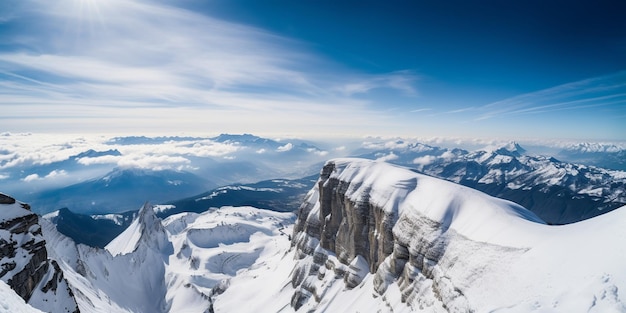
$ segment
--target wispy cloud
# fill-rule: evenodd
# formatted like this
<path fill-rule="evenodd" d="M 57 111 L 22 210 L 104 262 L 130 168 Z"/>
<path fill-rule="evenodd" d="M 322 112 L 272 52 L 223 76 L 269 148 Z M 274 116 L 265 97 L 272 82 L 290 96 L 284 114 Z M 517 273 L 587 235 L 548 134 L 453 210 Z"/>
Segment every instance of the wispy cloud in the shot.
<path fill-rule="evenodd" d="M 350 79 L 345 84 L 341 84 L 341 82 L 336 82 L 339 84 L 333 89 L 346 96 L 351 96 L 357 94 L 367 93 L 373 89 L 386 88 L 394 89 L 402 92 L 408 95 L 417 95 L 417 91 L 415 88 L 415 83 L 418 78 L 412 71 L 400 71 L 392 73 L 375 75 L 355 75 L 350 78 L 343 78 L 346 79 Z"/>
<path fill-rule="evenodd" d="M 575 110 L 594 108 L 612 108 L 619 107 L 626 108 L 626 71 L 609 75 L 587 79 L 517 96 L 488 104 L 477 109 L 480 114 L 475 120 L 483 120 L 506 116 L 513 116 Z"/>
<path fill-rule="evenodd" d="M 167 124 L 173 128 L 209 122 L 219 126 L 239 121 L 243 125 L 274 125 L 261 120 L 266 119 L 277 121 L 284 117 L 297 116 L 299 121 L 281 126 L 292 127 L 308 123 L 316 124 L 315 119 L 332 118 L 327 112 L 358 112 L 362 116 L 367 116 L 368 101 L 351 97 L 381 88 L 397 90 L 406 95 L 415 95 L 415 73 L 404 71 L 376 75 L 338 69 L 322 58 L 306 50 L 302 43 L 252 27 L 236 24 L 205 15 L 151 1 L 123 1 L 25 0 L 23 5 L 0 18 L 3 23 L 30 23 L 29 27 L 11 34 L 4 45 L 15 48 L 0 52 L 0 102 L 3 109 L 3 125 L 13 125 L 35 119 L 41 120 L 31 125 L 50 123 L 84 126 L 118 121 L 127 122 L 152 120 L 141 127 L 167 122 L 175 118 L 183 122 Z M 81 120 L 90 119 L 89 123 L 78 124 Z"/>
<path fill-rule="evenodd" d="M 429 111 L 433 110 L 430 108 L 418 108 L 420 109 L 415 109 L 410 111 L 411 113 L 415 113 Z"/>
<path fill-rule="evenodd" d="M 467 107 L 465 108 L 457 109 L 444 112 L 442 113 L 449 114 L 453 114 L 462 113 L 470 111 L 474 111 L 477 109 L 474 107 Z"/>

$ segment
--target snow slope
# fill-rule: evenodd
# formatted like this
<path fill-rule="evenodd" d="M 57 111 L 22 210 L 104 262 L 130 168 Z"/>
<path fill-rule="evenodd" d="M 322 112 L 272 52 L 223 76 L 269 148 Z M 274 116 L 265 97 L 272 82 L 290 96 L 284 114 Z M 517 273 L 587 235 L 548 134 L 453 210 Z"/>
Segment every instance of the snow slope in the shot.
<path fill-rule="evenodd" d="M 0 313 L 41 313 L 42 311 L 35 309 L 24 302 L 24 300 L 15 293 L 4 281 L 0 280 Z"/>
<path fill-rule="evenodd" d="M 209 312 L 213 294 L 228 285 L 228 280 L 241 270 L 253 266 L 264 259 L 273 257 L 279 247 L 289 247 L 286 227 L 293 224 L 294 217 L 293 213 L 280 213 L 248 207 L 226 207 L 210 210 L 201 214 L 193 213 L 183 213 L 171 216 L 163 221 L 156 217 L 153 207 L 147 204 L 140 210 L 136 220 L 103 250 L 76 244 L 70 239 L 57 232 L 53 224 L 44 220 L 43 229 L 48 239 L 47 244 L 65 273 L 82 312 Z"/>
<path fill-rule="evenodd" d="M 294 247 L 285 258 L 272 260 L 265 271 L 249 270 L 232 279 L 229 288 L 215 299 L 214 312 L 295 312 L 323 312 L 447 312 L 626 312 L 626 272 L 623 267 L 626 262 L 626 206 L 589 220 L 564 226 L 549 226 L 542 223 L 530 212 L 515 204 L 488 196 L 477 191 L 384 163 L 359 159 L 336 159 L 326 164 L 319 181 L 301 208 L 294 235 Z M 360 228 L 353 212 L 364 219 L 363 225 L 372 225 L 370 219 L 386 216 L 393 233 L 392 248 L 376 261 L 371 255 L 355 254 L 362 242 L 373 240 L 380 246 L 385 246 L 385 228 Z M 252 305 L 240 307 L 241 295 Z M 342 220 L 335 229 L 333 224 L 336 219 Z"/>
<path fill-rule="evenodd" d="M 307 195 L 294 225 L 294 215 L 246 207 L 224 207 L 201 213 L 180 213 L 160 221 L 151 205 L 144 205 L 133 224 L 103 250 L 76 244 L 58 232 L 50 222 L 41 220 L 49 255 L 59 263 L 82 312 L 626 312 L 626 245 L 626 206 L 581 222 L 560 226 L 546 225 L 533 213 L 518 205 L 451 182 L 416 173 L 406 168 L 366 159 L 335 159 L 326 163 L 315 186 Z"/>

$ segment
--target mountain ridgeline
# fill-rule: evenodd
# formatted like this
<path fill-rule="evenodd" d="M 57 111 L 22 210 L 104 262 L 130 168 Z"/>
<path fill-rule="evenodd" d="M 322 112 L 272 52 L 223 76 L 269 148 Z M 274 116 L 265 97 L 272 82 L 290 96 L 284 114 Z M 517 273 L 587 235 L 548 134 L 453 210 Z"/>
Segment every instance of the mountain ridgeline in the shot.
<path fill-rule="evenodd" d="M 474 189 L 383 162 L 355 158 L 329 160 L 323 167 L 318 178 L 306 195 L 296 214 L 249 207 L 230 207 L 212 208 L 200 213 L 182 212 L 162 219 L 157 216 L 165 207 L 144 205 L 129 226 L 103 249 L 78 244 L 63 234 L 47 219 L 39 219 L 22 204 L 7 196 L 0 198 L 2 268 L 7 270 L 1 278 L 31 305 L 51 312 L 199 312 L 436 312 L 485 312 L 514 311 L 569 312 L 591 307 L 590 312 L 624 312 L 626 301 L 619 291 L 626 288 L 626 252 L 619 248 L 626 239 L 626 206 L 583 221 L 558 227 L 547 225 L 536 214 L 513 202 L 492 197 Z M 41 268 L 50 264 L 40 283 L 13 279 L 22 268 Z M 120 222 L 120 216 L 107 216 L 109 220 Z M 286 185 L 285 181 L 275 180 L 276 185 Z M 19 226 L 25 218 L 32 222 Z"/>
<path fill-rule="evenodd" d="M 598 307 L 600 311 L 623 311 L 626 307 L 617 290 L 626 283 L 621 264 L 626 260 L 626 253 L 610 248 L 626 237 L 626 233 L 618 223 L 626 219 L 626 207 L 579 223 L 558 227 L 549 226 L 533 213 L 514 203 L 490 197 L 480 192 L 382 163 L 353 159 L 342 159 L 329 161 L 322 171 L 318 182 L 299 210 L 292 243 L 297 261 L 291 276 L 291 285 L 294 289 L 290 305 L 299 312 L 317 312 L 350 310 L 451 312 L 536 311 L 557 312 L 583 309 L 581 301 Z M 336 284 L 345 285 L 347 297 L 337 292 Z M 604 256 L 580 254 L 590 249 Z"/>
<path fill-rule="evenodd" d="M 423 144 L 398 141 L 391 148 L 379 149 L 361 154 L 360 157 L 379 160 L 412 168 L 419 172 L 458 183 L 484 192 L 493 196 L 513 201 L 529 209 L 550 224 L 566 224 L 581 221 L 610 211 L 626 204 L 626 175 L 623 171 L 606 169 L 598 167 L 560 161 L 552 157 L 525 155 L 525 149 L 515 142 L 504 146 L 470 152 L 462 149 L 448 149 L 430 146 Z"/>

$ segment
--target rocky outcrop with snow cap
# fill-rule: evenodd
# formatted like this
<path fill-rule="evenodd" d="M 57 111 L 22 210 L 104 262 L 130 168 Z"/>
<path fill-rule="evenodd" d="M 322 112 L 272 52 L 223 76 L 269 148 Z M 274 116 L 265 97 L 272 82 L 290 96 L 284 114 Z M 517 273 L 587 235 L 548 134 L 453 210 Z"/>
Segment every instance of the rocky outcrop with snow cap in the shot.
<path fill-rule="evenodd" d="M 570 312 L 587 310 L 601 312 L 613 310 L 619 312 L 625 310 L 624 297 L 616 291 L 626 287 L 626 274 L 623 270 L 626 252 L 617 248 L 626 238 L 626 232 L 620 224 L 626 221 L 626 207 L 587 221 L 560 227 L 546 225 L 533 213 L 516 204 L 488 196 L 481 192 L 384 163 L 360 159 L 339 159 L 329 161 L 322 170 L 318 183 L 299 210 L 299 217 L 294 228 L 293 244 L 296 263 L 291 275 L 291 307 L 299 312 L 316 312 L 366 309 L 371 311 L 482 312 L 504 310 L 523 311 Z"/>
<path fill-rule="evenodd" d="M 30 207 L 26 204 L 19 202 L 7 195 L 0 194 L 0 279 L 7 283 L 13 290 L 29 304 L 38 309 L 53 312 L 78 312 L 78 308 L 71 291 L 57 262 L 48 258 L 48 255 L 38 216 L 30 211 Z"/>

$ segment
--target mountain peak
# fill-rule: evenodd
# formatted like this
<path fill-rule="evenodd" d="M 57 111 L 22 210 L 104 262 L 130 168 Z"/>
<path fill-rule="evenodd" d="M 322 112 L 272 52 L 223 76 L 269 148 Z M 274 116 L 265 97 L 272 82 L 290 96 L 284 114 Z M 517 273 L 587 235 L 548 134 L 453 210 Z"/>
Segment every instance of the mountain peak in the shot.
<path fill-rule="evenodd" d="M 146 202 L 139 211 L 137 219 L 140 224 L 145 228 L 150 229 L 161 227 L 161 220 L 157 217 L 155 213 L 152 205 L 148 202 Z"/>
<path fill-rule="evenodd" d="M 18 201 L 12 197 L 2 193 L 0 193 L 0 225 L 5 221 L 11 220 L 16 218 L 33 214 L 30 209 L 30 205 Z"/>
<path fill-rule="evenodd" d="M 486 150 L 493 150 L 493 152 L 498 153 L 496 154 L 518 157 L 522 155 L 526 152 L 526 148 L 525 150 L 518 142 L 512 141 L 503 145 L 494 147 L 491 149 L 487 148 Z"/>
<path fill-rule="evenodd" d="M 76 159 L 85 158 L 85 157 L 89 158 L 93 158 L 98 157 L 110 155 L 113 156 L 119 156 L 123 155 L 116 149 L 111 149 L 104 151 L 98 151 L 91 149 L 88 150 L 80 153 L 73 157 Z"/>
<path fill-rule="evenodd" d="M 167 234 L 161 223 L 161 219 L 157 217 L 151 204 L 146 202 L 139 211 L 138 216 L 128 228 L 106 246 L 105 249 L 110 252 L 113 256 L 127 254 L 137 250 L 143 244 L 157 250 L 162 250 L 167 248 L 169 243 Z"/>

